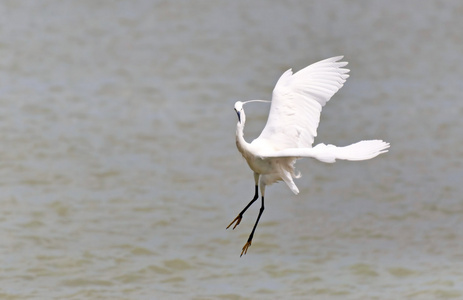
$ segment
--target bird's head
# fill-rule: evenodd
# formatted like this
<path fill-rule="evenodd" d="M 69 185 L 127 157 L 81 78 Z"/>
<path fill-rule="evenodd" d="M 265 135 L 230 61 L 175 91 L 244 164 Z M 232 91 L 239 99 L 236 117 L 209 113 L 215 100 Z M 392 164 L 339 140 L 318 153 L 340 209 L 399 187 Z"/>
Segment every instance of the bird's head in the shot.
<path fill-rule="evenodd" d="M 243 102 L 239 101 L 238 101 L 235 103 L 234 108 L 238 116 L 238 120 L 240 124 L 244 124 L 245 120 L 245 116 L 243 107 L 245 103 L 246 104 L 252 102 L 261 102 L 268 103 L 271 101 L 265 100 L 251 100 Z"/>
<path fill-rule="evenodd" d="M 244 103 L 240 101 L 237 101 L 234 106 L 235 112 L 236 112 L 238 117 L 238 121 L 241 123 L 242 114 L 244 113 L 243 106 Z"/>

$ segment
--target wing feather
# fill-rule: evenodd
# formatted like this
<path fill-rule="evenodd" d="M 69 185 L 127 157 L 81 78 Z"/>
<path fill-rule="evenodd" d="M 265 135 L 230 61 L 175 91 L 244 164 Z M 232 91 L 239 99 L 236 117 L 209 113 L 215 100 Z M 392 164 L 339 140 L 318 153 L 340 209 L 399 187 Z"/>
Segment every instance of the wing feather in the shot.
<path fill-rule="evenodd" d="M 323 60 L 313 64 L 293 74 L 291 69 L 284 72 L 277 82 L 273 92 L 271 106 L 267 122 L 261 134 L 253 143 L 263 142 L 267 145 L 271 145 L 274 150 L 280 150 L 288 148 L 311 148 L 316 135 L 322 108 L 330 99 L 343 85 L 348 76 L 349 69 L 341 68 L 347 65 L 347 62 L 338 62 L 344 57 L 340 56 Z"/>
<path fill-rule="evenodd" d="M 388 151 L 390 144 L 381 140 L 365 140 L 343 147 L 339 147 L 332 145 L 319 144 L 312 148 L 289 148 L 278 151 L 261 152 L 261 158 L 280 157 L 292 157 L 296 158 L 307 157 L 312 157 L 324 162 L 333 163 L 337 159 L 355 161 L 364 160 L 368 160 Z"/>

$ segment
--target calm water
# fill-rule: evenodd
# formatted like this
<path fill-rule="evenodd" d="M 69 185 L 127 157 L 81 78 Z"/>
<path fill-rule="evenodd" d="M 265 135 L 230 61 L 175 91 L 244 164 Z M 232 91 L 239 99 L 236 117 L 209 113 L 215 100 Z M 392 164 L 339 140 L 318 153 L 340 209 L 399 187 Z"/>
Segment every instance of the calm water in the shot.
<path fill-rule="evenodd" d="M 463 4 L 459 1 L 341 1 L 331 4 L 321 1 L 272 4 L 267 1 L 190 2 L 152 1 L 75 2 L 10 0 L 0 3 L 0 299 L 436 299 L 463 298 L 463 101 L 462 96 Z M 269 98 L 275 82 L 284 70 L 292 67 L 295 71 L 318 60 L 341 54 L 350 62 L 351 76 L 344 87 L 324 109 L 316 143 L 322 142 L 343 145 L 363 139 L 381 138 L 392 143 L 390 153 L 366 162 L 341 162 L 331 165 L 308 159 L 297 162 L 303 177 L 296 182 L 301 192 L 297 197 L 282 183 L 267 188 L 266 209 L 247 256 L 238 257 L 255 220 L 259 204 L 251 208 L 235 231 L 224 229 L 253 196 L 253 175 L 236 149 L 234 142 L 236 119 L 232 104 L 237 100 Z M 245 134 L 248 141 L 257 136 L 265 123 L 268 107 L 265 103 L 247 106 L 248 121 Z"/>

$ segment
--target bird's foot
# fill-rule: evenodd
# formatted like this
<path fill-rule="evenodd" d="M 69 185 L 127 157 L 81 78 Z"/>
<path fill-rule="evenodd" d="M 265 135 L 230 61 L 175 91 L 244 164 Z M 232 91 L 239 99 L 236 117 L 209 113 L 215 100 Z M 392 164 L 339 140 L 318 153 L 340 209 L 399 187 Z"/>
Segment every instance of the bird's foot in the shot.
<path fill-rule="evenodd" d="M 246 254 L 249 247 L 251 246 L 252 240 L 251 240 L 247 241 L 247 242 L 242 249 L 242 251 L 240 257 L 244 254 Z"/>
<path fill-rule="evenodd" d="M 227 230 L 233 223 L 237 222 L 236 223 L 233 228 L 234 229 L 240 224 L 242 217 L 242 215 L 238 215 L 226 228 Z"/>

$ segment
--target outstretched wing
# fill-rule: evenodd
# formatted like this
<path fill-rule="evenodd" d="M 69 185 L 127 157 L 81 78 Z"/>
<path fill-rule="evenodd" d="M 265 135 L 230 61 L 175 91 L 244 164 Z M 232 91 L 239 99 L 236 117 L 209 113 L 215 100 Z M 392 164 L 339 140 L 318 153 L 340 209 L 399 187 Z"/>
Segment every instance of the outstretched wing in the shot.
<path fill-rule="evenodd" d="M 289 148 L 277 151 L 268 151 L 267 153 L 263 151 L 260 154 L 261 157 L 293 157 L 297 158 L 308 157 L 312 157 L 326 163 L 334 163 L 337 159 L 355 161 L 368 160 L 388 151 L 390 144 L 381 140 L 365 140 L 343 147 L 339 147 L 332 145 L 319 144 L 312 148 Z"/>
<path fill-rule="evenodd" d="M 344 56 L 339 56 L 317 62 L 293 74 L 291 69 L 285 72 L 279 79 L 273 91 L 270 111 L 266 125 L 258 138 L 252 143 L 262 143 L 271 147 L 275 150 L 280 150 L 288 148 L 311 148 L 316 134 L 322 108 L 331 97 L 341 88 L 348 77 L 349 70 L 341 67 L 347 66 L 347 62 L 338 62 Z"/>

